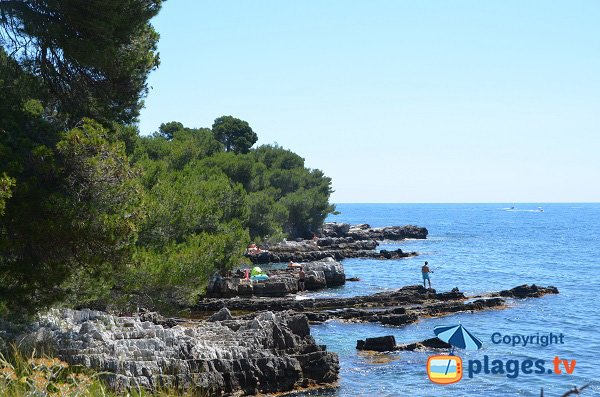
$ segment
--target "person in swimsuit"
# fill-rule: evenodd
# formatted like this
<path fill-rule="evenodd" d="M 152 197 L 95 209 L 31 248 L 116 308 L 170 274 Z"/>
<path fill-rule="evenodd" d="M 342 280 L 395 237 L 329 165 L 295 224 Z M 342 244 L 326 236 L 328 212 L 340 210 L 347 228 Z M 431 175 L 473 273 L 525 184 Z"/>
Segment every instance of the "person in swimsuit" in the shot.
<path fill-rule="evenodd" d="M 298 287 L 299 291 L 303 292 L 305 289 L 305 273 L 302 267 L 300 269 L 298 283 Z"/>
<path fill-rule="evenodd" d="M 429 288 L 431 288 L 430 272 L 431 273 L 432 273 L 428 266 L 428 262 L 426 260 L 424 264 L 422 267 L 422 274 L 424 287 L 426 287 L 426 281 L 430 282 L 429 283 Z"/>
<path fill-rule="evenodd" d="M 288 264 L 288 269 L 302 268 L 301 267 L 303 266 L 299 264 L 294 262 L 291 259 Z"/>

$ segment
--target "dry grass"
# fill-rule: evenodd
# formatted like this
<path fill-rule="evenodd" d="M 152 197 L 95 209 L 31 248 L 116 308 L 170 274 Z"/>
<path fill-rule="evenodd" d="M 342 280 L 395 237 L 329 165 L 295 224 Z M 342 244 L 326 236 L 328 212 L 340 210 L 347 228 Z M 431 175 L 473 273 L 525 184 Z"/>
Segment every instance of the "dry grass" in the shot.
<path fill-rule="evenodd" d="M 29 358 L 24 356 L 14 347 L 9 355 L 0 354 L 0 396 L 5 397 L 165 397 L 169 396 L 196 397 L 206 396 L 206 392 L 190 391 L 182 393 L 172 389 L 156 391 L 134 390 L 118 393 L 111 391 L 101 379 L 102 373 L 95 373 L 80 367 L 74 367 L 56 358 L 48 357 L 36 357 L 34 352 Z"/>

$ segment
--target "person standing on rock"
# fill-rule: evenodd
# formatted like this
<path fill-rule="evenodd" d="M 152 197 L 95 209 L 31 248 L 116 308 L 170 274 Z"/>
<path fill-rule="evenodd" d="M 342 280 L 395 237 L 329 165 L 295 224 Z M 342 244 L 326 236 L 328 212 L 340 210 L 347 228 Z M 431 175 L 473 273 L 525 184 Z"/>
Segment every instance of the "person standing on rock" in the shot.
<path fill-rule="evenodd" d="M 422 270 L 423 284 L 426 289 L 426 281 L 430 282 L 429 283 L 429 288 L 431 288 L 430 272 L 431 273 L 433 272 L 428 268 L 428 263 L 426 260 L 423 266 L 422 265 Z"/>
<path fill-rule="evenodd" d="M 302 266 L 300 269 L 298 283 L 298 290 L 302 292 L 305 290 L 305 273 Z"/>

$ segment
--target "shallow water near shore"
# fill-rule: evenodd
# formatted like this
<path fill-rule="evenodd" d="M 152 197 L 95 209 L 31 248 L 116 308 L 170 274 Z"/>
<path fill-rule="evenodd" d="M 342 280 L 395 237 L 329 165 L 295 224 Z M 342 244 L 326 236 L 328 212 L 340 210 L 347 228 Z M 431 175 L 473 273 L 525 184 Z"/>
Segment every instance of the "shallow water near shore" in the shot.
<path fill-rule="evenodd" d="M 571 387 L 593 382 L 582 396 L 591 396 L 599 394 L 598 370 L 600 363 L 600 299 L 596 296 L 600 290 L 600 204 L 516 204 L 518 211 L 506 211 L 513 205 L 491 204 L 339 204 L 340 215 L 330 216 L 329 221 L 369 224 L 374 227 L 380 226 L 414 224 L 429 228 L 428 240 L 410 240 L 397 243 L 384 243 L 377 249 L 397 249 L 420 252 L 421 256 L 397 260 L 349 259 L 343 261 L 347 277 L 360 277 L 360 282 L 348 282 L 345 286 L 334 289 L 304 294 L 313 297 L 353 296 L 380 292 L 422 282 L 420 270 L 423 261 L 428 260 L 432 271 L 432 285 L 439 291 L 448 291 L 455 286 L 468 295 L 508 289 L 522 284 L 555 285 L 561 294 L 526 300 L 510 300 L 510 308 L 474 313 L 461 313 L 441 318 L 423 320 L 404 327 L 394 327 L 372 324 L 351 324 L 334 321 L 310 327 L 316 340 L 339 354 L 341 364 L 340 387 L 335 390 L 297 394 L 302 395 L 358 396 L 362 395 L 383 396 L 413 395 L 418 396 L 492 396 L 505 395 L 538 396 L 543 386 L 547 397 L 560 396 Z M 429 382 L 425 369 L 427 358 L 434 353 L 414 352 L 399 352 L 385 355 L 359 353 L 355 348 L 357 339 L 394 334 L 397 343 L 406 343 L 434 337 L 433 326 L 462 324 L 483 341 L 483 349 L 475 352 L 457 351 L 464 361 L 465 371 L 463 379 L 455 384 L 442 386 Z M 546 360 L 545 368 L 552 368 L 553 357 L 577 361 L 573 374 L 522 374 L 512 380 L 505 375 L 480 373 L 468 378 L 468 360 L 482 360 L 486 354 L 490 360 Z M 491 336 L 496 332 L 506 335 L 564 334 L 564 344 L 516 346 L 492 343 Z M 544 212 L 534 211 L 542 205 Z"/>

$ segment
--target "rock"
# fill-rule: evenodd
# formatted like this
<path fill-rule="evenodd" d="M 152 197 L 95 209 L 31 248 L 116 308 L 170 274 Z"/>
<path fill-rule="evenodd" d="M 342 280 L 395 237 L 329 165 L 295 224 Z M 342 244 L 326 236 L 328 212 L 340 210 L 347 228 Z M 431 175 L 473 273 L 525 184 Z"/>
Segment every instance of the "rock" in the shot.
<path fill-rule="evenodd" d="M 356 277 L 349 277 L 351 278 L 346 278 L 346 281 L 349 282 L 356 282 L 360 281 L 360 278 Z"/>
<path fill-rule="evenodd" d="M 350 224 L 346 223 L 324 223 L 322 231 L 322 235 L 326 237 L 342 237 L 347 235 L 350 229 Z"/>
<path fill-rule="evenodd" d="M 524 284 L 525 285 L 518 286 L 509 290 L 504 290 L 499 292 L 499 296 L 506 297 L 520 298 L 539 297 L 548 294 L 558 294 L 559 292 L 557 288 L 552 286 L 546 287 L 539 287 L 534 284 L 530 285 Z"/>
<path fill-rule="evenodd" d="M 412 225 L 400 226 L 392 226 L 376 228 L 372 228 L 367 224 L 351 225 L 344 223 L 327 223 L 323 225 L 322 237 L 335 237 L 339 238 L 344 237 L 349 237 L 358 240 L 392 240 L 397 241 L 409 238 L 420 239 L 425 239 L 428 234 L 428 229 Z"/>
<path fill-rule="evenodd" d="M 411 351 L 424 351 L 434 349 L 440 350 L 443 349 L 450 349 L 451 345 L 443 341 L 436 337 L 428 339 L 418 342 L 411 343 L 407 344 L 404 344 L 396 346 L 396 350 Z"/>
<path fill-rule="evenodd" d="M 406 256 L 411 256 L 410 254 L 404 253 L 402 249 L 399 249 L 391 251 L 385 250 L 380 250 L 380 257 L 382 257 L 386 259 L 394 259 L 408 257 Z"/>
<path fill-rule="evenodd" d="M 382 352 L 391 351 L 395 350 L 396 344 L 394 336 L 390 335 L 386 336 L 370 338 L 366 338 L 365 340 L 357 340 L 357 350 L 368 350 Z"/>
<path fill-rule="evenodd" d="M 327 287 L 327 283 L 326 279 L 325 274 L 322 270 L 305 270 L 305 290 L 317 290 L 322 289 Z"/>
<path fill-rule="evenodd" d="M 222 321 L 229 320 L 233 319 L 233 318 L 229 310 L 225 307 L 223 307 L 217 312 L 209 317 L 207 321 L 213 322 L 218 321 Z"/>
<path fill-rule="evenodd" d="M 252 283 L 253 291 L 253 295 L 257 296 L 274 297 L 282 297 L 290 294 L 294 294 L 298 292 L 298 285 L 296 277 L 279 277 L 277 278 L 271 278 L 268 280 L 255 283 Z"/>
<path fill-rule="evenodd" d="M 417 239 L 426 239 L 428 234 L 428 229 L 412 225 L 400 226 L 393 226 L 378 228 L 365 227 L 365 225 L 359 225 L 359 227 L 351 227 L 346 237 L 351 237 L 357 240 L 364 240 L 368 239 L 400 241 L 408 238 Z"/>
<path fill-rule="evenodd" d="M 400 250 L 391 251 L 387 258 L 379 252 L 374 250 L 378 244 L 375 240 L 363 240 L 355 241 L 351 238 L 337 239 L 327 239 L 322 243 L 320 238 L 316 246 L 311 240 L 307 240 L 301 243 L 293 242 L 288 242 L 277 244 L 272 246 L 270 251 L 262 253 L 258 255 L 245 255 L 255 264 L 295 262 L 305 262 L 318 261 L 330 257 L 336 260 L 341 260 L 347 258 L 360 258 L 393 259 L 417 256 L 418 252 L 404 252 Z M 340 240 L 347 240 L 350 242 L 340 242 Z"/>
<path fill-rule="evenodd" d="M 374 251 L 378 244 L 377 240 L 402 240 L 408 238 L 426 239 L 428 233 L 427 229 L 411 225 L 403 226 L 394 226 L 379 228 L 372 228 L 367 224 L 351 226 L 346 223 L 326 223 L 323 227 L 320 238 L 307 240 L 299 239 L 277 243 L 269 246 L 269 250 L 256 254 L 245 255 L 255 264 L 287 262 L 289 261 L 300 262 L 318 261 L 330 257 L 339 260 L 346 258 L 369 258 L 392 259 L 402 258 L 417 255 L 417 252 L 404 252 L 400 250 L 378 252 Z"/>
<path fill-rule="evenodd" d="M 239 276 L 224 277 L 216 273 L 209 280 L 206 294 L 206 298 L 231 298 L 241 296 L 272 297 L 281 297 L 298 292 L 298 270 L 286 268 L 268 271 L 270 278 L 264 281 L 254 282 L 244 279 Z M 304 287 L 308 290 L 317 290 L 329 287 L 343 285 L 345 281 L 345 275 L 343 265 L 332 258 L 326 258 L 320 261 L 309 262 L 302 265 L 306 274 Z"/>
<path fill-rule="evenodd" d="M 227 299 L 204 298 L 197 303 L 193 310 L 200 312 L 214 312 L 219 310 L 223 307 L 227 307 L 231 310 L 252 311 L 269 310 L 274 311 L 297 310 L 306 310 L 324 308 L 374 307 L 397 306 L 405 304 L 414 304 L 428 302 L 442 302 L 448 300 L 462 300 L 466 297 L 460 292 L 450 292 L 437 294 L 434 289 L 427 289 L 420 285 L 415 286 L 407 286 L 400 289 L 363 296 L 297 300 L 293 297 L 267 299 L 261 298 Z"/>
<path fill-rule="evenodd" d="M 245 319 L 231 319 L 227 309 L 220 310 L 210 321 L 189 323 L 168 328 L 134 317 L 119 317 L 100 312 L 53 309 L 44 315 L 17 339 L 19 343 L 31 346 L 43 345 L 53 349 L 58 357 L 72 365 L 82 365 L 103 373 L 103 377 L 113 389 L 120 391 L 139 387 L 150 389 L 173 387 L 193 392 L 210 391 L 210 395 L 243 395 L 288 392 L 307 385 L 329 386 L 337 381 L 339 370 L 338 355 L 326 351 L 324 346 L 317 345 L 312 337 L 306 316 L 298 314 L 264 312 Z"/>
<path fill-rule="evenodd" d="M 284 273 L 263 281 L 254 282 L 237 277 L 223 277 L 219 274 L 215 274 L 210 277 L 206 293 L 206 297 L 221 298 L 228 298 L 240 296 L 252 296 L 282 297 L 290 294 L 294 294 L 298 292 L 297 277 L 288 273 Z"/>
<path fill-rule="evenodd" d="M 320 261 L 309 262 L 303 265 L 304 271 L 312 271 L 323 272 L 325 277 L 327 287 L 331 287 L 338 286 L 345 284 L 345 275 L 343 266 L 332 258 L 326 258 Z"/>
<path fill-rule="evenodd" d="M 254 311 L 268 310 L 273 311 L 298 311 L 306 315 L 311 322 L 322 322 L 332 319 L 340 319 L 345 321 L 364 322 L 375 322 L 392 326 L 403 326 L 427 317 L 437 317 L 459 312 L 480 311 L 506 307 L 506 301 L 497 293 L 474 297 L 468 301 L 464 294 L 455 288 L 451 291 L 439 293 L 432 289 L 426 289 L 422 285 L 404 287 L 400 289 L 370 295 L 353 297 L 309 299 L 297 300 L 293 297 L 279 298 L 211 299 L 203 299 L 194 307 L 194 311 L 201 312 L 213 312 L 219 310 L 223 307 L 227 307 L 233 310 Z M 541 296 L 545 293 L 555 293 L 554 287 L 537 287 L 538 295 L 531 295 L 531 297 Z"/>

